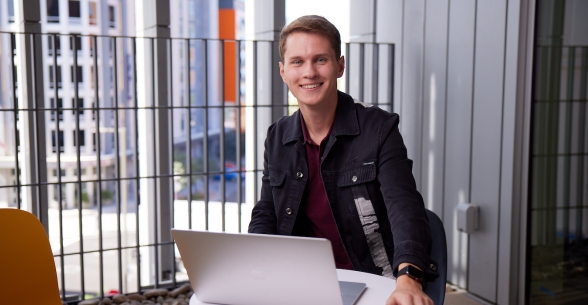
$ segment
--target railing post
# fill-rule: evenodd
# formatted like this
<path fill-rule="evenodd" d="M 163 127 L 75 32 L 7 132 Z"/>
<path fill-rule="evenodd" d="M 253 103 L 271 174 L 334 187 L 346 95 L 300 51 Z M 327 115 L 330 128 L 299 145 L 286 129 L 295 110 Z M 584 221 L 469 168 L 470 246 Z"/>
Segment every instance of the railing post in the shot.
<path fill-rule="evenodd" d="M 246 142 L 255 144 L 246 146 L 246 160 L 248 174 L 247 178 L 246 199 L 247 204 L 254 205 L 259 198 L 260 185 L 263 162 L 264 141 L 268 127 L 278 119 L 287 114 L 287 90 L 280 76 L 278 63 L 280 59 L 278 49 L 279 34 L 285 23 L 285 0 L 260 0 L 256 1 L 247 1 L 245 5 L 250 7 L 245 10 L 251 13 L 246 19 L 253 21 L 246 24 L 247 38 L 258 42 L 247 43 L 248 57 L 246 62 L 256 66 L 247 69 L 247 93 L 246 102 L 247 106 L 246 117 L 255 119 L 246 121 Z M 257 44 L 256 48 L 257 52 L 253 52 L 253 44 Z M 249 173 L 254 170 L 254 174 Z"/>
<path fill-rule="evenodd" d="M 17 69 L 19 104 L 19 134 L 21 146 L 20 153 L 20 184 L 31 185 L 23 189 L 23 204 L 21 208 L 30 211 L 38 217 L 48 233 L 48 211 L 47 176 L 45 124 L 45 112 L 40 108 L 44 108 L 44 101 L 42 53 L 40 13 L 40 0 L 16 0 L 15 5 L 15 20 L 20 32 L 25 34 L 16 34 L 16 52 L 19 58 Z M 17 168 L 15 175 L 19 176 Z"/>
<path fill-rule="evenodd" d="M 137 36 L 142 38 L 137 39 L 137 72 L 138 104 L 139 108 L 148 107 L 152 109 L 140 109 L 138 118 L 139 130 L 140 173 L 142 177 L 148 176 L 153 178 L 142 178 L 140 184 L 141 204 L 138 211 L 142 215 L 141 232 L 147 232 L 141 236 L 141 242 L 156 246 L 141 252 L 142 265 L 147 269 L 140 272 L 147 277 L 141 280 L 146 284 L 153 281 L 155 287 L 159 286 L 160 282 L 172 280 L 172 265 L 175 261 L 173 248 L 172 239 L 170 231 L 172 224 L 173 184 L 172 173 L 172 145 L 170 112 L 171 101 L 169 87 L 169 55 L 168 42 L 170 38 L 170 0 L 147 0 L 137 2 Z"/>

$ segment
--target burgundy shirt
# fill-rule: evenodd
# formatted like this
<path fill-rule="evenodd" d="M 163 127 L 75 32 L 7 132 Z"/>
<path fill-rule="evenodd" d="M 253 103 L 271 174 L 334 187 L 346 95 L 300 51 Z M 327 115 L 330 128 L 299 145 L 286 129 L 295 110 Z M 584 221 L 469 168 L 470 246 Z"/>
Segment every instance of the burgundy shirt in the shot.
<path fill-rule="evenodd" d="M 308 163 L 308 183 L 302 199 L 306 207 L 306 214 L 310 222 L 311 229 L 315 236 L 328 239 L 331 243 L 337 269 L 345 269 L 354 270 L 353 266 L 343 245 L 327 196 L 320 172 L 320 158 L 323 152 L 330 133 L 321 141 L 320 145 L 315 144 L 311 139 L 301 112 L 300 113 L 300 118 L 304 139 Z"/>

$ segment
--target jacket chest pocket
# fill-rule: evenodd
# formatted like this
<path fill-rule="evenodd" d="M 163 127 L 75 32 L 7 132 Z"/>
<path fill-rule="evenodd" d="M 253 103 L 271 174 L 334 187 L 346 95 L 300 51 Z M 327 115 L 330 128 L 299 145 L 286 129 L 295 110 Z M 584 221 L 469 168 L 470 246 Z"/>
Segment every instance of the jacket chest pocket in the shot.
<path fill-rule="evenodd" d="M 375 180 L 376 176 L 376 166 L 374 162 L 367 162 L 362 164 L 349 168 L 340 171 L 337 183 L 338 187 L 345 187 L 367 183 Z"/>
<path fill-rule="evenodd" d="M 355 201 L 360 198 L 370 201 L 370 198 L 367 185 L 376 179 L 376 166 L 374 162 L 367 162 L 341 171 L 337 180 L 337 186 L 340 188 L 348 188 L 341 191 L 346 192 L 351 191 Z"/>
<path fill-rule="evenodd" d="M 280 171 L 269 169 L 269 177 L 270 185 L 272 188 L 272 193 L 275 201 L 279 201 L 282 195 L 284 187 L 284 182 L 286 178 L 286 174 Z"/>

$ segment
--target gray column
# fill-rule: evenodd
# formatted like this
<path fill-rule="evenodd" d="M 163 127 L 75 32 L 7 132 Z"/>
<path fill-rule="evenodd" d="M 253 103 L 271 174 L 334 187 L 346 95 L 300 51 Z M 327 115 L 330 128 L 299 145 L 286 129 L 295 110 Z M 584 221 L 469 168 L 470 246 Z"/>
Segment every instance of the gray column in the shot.
<path fill-rule="evenodd" d="M 285 0 L 260 0 L 255 1 L 254 12 L 254 23 L 255 31 L 253 39 L 259 41 L 257 48 L 257 67 L 258 71 L 257 80 L 258 80 L 257 101 L 258 105 L 272 105 L 279 106 L 287 104 L 286 95 L 286 87 L 280 76 L 278 63 L 280 60 L 278 48 L 279 36 L 282 28 L 285 24 Z M 284 108 L 278 107 L 271 108 L 271 116 L 263 115 L 258 114 L 260 120 L 270 119 L 270 124 L 287 114 Z"/>
<path fill-rule="evenodd" d="M 171 106 L 170 94 L 168 84 L 170 78 L 169 69 L 170 7 L 169 1 L 147 0 L 136 4 L 137 15 L 143 18 L 137 18 L 137 36 L 142 38 L 137 38 L 137 71 L 138 101 L 139 107 L 160 107 L 158 110 L 145 109 L 139 112 L 139 144 L 141 176 L 158 176 L 152 179 L 141 179 L 140 185 L 141 201 L 138 212 L 142 214 L 142 231 L 148 234 L 150 243 L 163 243 L 172 241 L 170 230 L 172 226 L 173 182 L 171 177 L 164 177 L 172 174 L 172 146 L 170 110 L 162 108 Z M 173 270 L 174 258 L 173 245 L 157 246 L 158 252 L 152 250 L 142 254 L 143 265 L 147 265 L 148 272 L 143 272 L 156 287 L 160 282 L 171 280 Z M 142 284 L 149 284 L 143 280 Z"/>
<path fill-rule="evenodd" d="M 253 20 L 247 27 L 247 39 L 255 41 L 247 44 L 247 105 L 251 106 L 256 105 L 262 107 L 247 107 L 247 126 L 246 141 L 255 145 L 246 145 L 247 170 L 263 169 L 263 162 L 264 140 L 266 136 L 267 128 L 274 122 L 288 113 L 286 107 L 279 107 L 287 104 L 287 91 L 279 72 L 279 64 L 280 59 L 278 50 L 279 34 L 285 23 L 285 0 L 259 0 L 246 2 L 248 14 L 247 20 Z M 248 182 L 246 200 L 248 204 L 254 204 L 259 198 L 261 172 L 256 175 L 250 175 L 246 178 Z"/>
<path fill-rule="evenodd" d="M 15 5 L 15 20 L 20 32 L 25 34 L 16 34 L 16 51 L 21 60 L 17 63 L 19 107 L 19 125 L 21 149 L 19 164 L 21 173 L 21 184 L 28 184 L 34 186 L 22 188 L 23 196 L 23 208 L 35 214 L 41 221 L 48 232 L 48 200 L 47 185 L 39 185 L 47 181 L 46 147 L 45 134 L 45 114 L 43 110 L 27 111 L 23 109 L 35 109 L 44 108 L 43 74 L 42 55 L 42 43 L 40 17 L 40 2 L 33 0 L 16 0 Z"/>

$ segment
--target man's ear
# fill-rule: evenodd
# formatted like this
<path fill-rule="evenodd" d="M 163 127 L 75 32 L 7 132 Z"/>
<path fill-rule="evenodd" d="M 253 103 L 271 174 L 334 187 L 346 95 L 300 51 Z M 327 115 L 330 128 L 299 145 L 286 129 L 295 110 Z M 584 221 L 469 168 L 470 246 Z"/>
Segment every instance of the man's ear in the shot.
<path fill-rule="evenodd" d="M 285 82 L 284 73 L 284 66 L 282 62 L 279 62 L 279 68 L 280 74 L 284 82 Z"/>
<path fill-rule="evenodd" d="M 341 56 L 338 61 L 338 78 L 342 77 L 345 69 L 345 60 L 344 56 Z"/>

